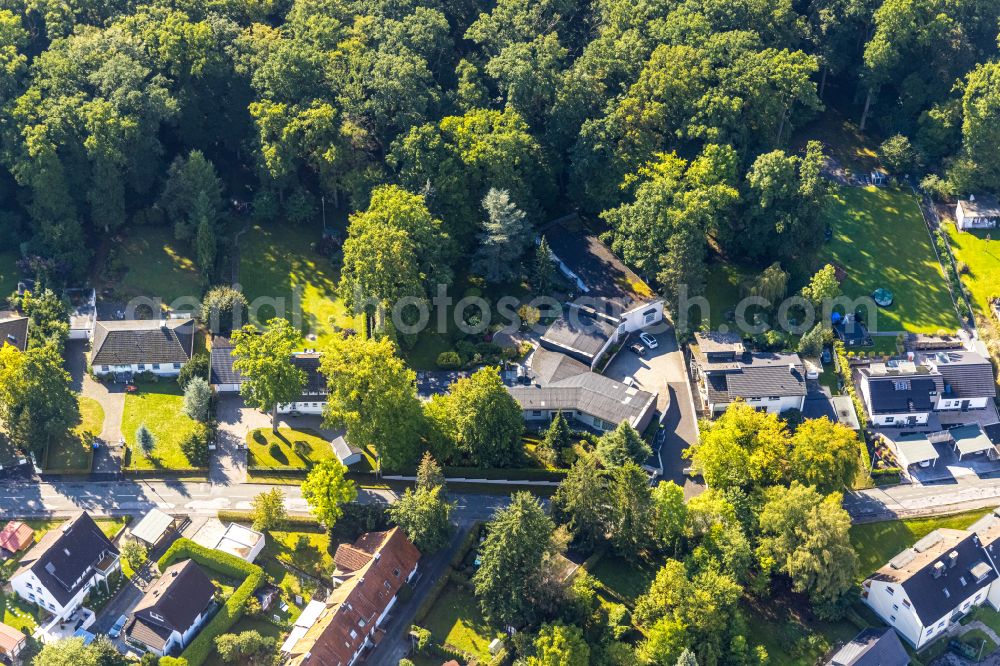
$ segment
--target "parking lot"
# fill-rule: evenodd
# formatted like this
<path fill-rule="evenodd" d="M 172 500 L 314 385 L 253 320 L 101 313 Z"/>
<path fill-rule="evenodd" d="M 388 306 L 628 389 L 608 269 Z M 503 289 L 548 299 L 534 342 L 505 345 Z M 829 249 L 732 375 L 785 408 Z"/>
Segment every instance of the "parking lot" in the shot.
<path fill-rule="evenodd" d="M 681 452 L 698 439 L 697 419 L 690 396 L 683 355 L 672 328 L 665 332 L 655 335 L 658 346 L 654 349 L 646 348 L 641 356 L 632 352 L 628 347 L 640 339 L 634 334 L 605 370 L 604 375 L 621 382 L 628 377 L 633 377 L 638 387 L 644 390 L 657 393 L 657 406 L 662 418 L 661 444 L 658 451 L 663 479 L 672 481 L 685 488 L 685 496 L 695 495 L 704 488 L 682 473 L 690 462 L 681 457 Z"/>

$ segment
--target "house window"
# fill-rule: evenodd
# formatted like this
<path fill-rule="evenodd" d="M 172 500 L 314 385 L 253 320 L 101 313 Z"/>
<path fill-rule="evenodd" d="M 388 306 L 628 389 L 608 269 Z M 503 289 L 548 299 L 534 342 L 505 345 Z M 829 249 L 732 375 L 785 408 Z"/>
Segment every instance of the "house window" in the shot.
<path fill-rule="evenodd" d="M 902 603 L 903 603 L 904 606 L 908 608 L 911 607 L 911 604 L 908 599 L 904 599 Z"/>
<path fill-rule="evenodd" d="M 31 590 L 34 589 L 31 583 L 29 582 L 30 583 L 26 583 L 26 585 L 27 589 Z"/>
<path fill-rule="evenodd" d="M 138 364 L 138 370 L 140 371 L 144 371 L 146 368 L 145 364 Z"/>
<path fill-rule="evenodd" d="M 393 570 L 393 575 L 398 578 L 400 574 L 400 570 L 398 568 Z"/>
<path fill-rule="evenodd" d="M 887 593 L 890 595 L 894 595 L 894 588 L 890 586 L 886 588 Z"/>
<path fill-rule="evenodd" d="M 937 628 L 942 628 L 944 625 L 944 620 L 943 620 L 939 622 L 937 626 L 939 627 Z"/>
<path fill-rule="evenodd" d="M 898 611 L 899 607 L 897 604 L 894 604 L 893 606 L 893 610 L 896 611 Z"/>
<path fill-rule="evenodd" d="M 906 391 L 910 390 L 911 386 L 910 380 L 895 380 L 894 383 L 894 389 L 897 391 Z"/>
<path fill-rule="evenodd" d="M 173 366 L 174 369 L 179 369 L 182 367 L 180 363 L 174 363 Z"/>
<path fill-rule="evenodd" d="M 34 593 L 31 593 L 28 595 L 30 600 L 33 602 L 36 600 Z"/>
<path fill-rule="evenodd" d="M 391 590 L 391 586 L 389 582 L 388 581 L 384 581 L 384 586 L 386 590 Z"/>
<path fill-rule="evenodd" d="M 159 365 L 161 364 L 154 364 L 153 367 L 153 369 L 159 370 L 161 366 Z"/>
<path fill-rule="evenodd" d="M 542 415 L 542 411 L 540 410 L 533 410 L 532 413 L 532 415 L 536 417 L 540 417 Z"/>
<path fill-rule="evenodd" d="M 357 638 L 357 634 L 355 630 L 351 628 L 350 635 L 352 639 L 352 640 Z"/>
<path fill-rule="evenodd" d="M 893 623 L 895 623 L 896 619 L 896 616 L 895 615 L 891 615 L 890 617 L 890 621 Z"/>
<path fill-rule="evenodd" d="M 780 396 L 770 396 L 769 395 L 768 400 L 779 400 L 780 398 Z"/>
<path fill-rule="evenodd" d="M 894 417 L 890 416 L 886 417 L 885 418 L 885 422 L 888 423 L 893 423 L 894 421 Z"/>
<path fill-rule="evenodd" d="M 109 366 L 105 365 L 102 365 L 101 368 L 102 372 L 106 372 L 109 371 Z"/>

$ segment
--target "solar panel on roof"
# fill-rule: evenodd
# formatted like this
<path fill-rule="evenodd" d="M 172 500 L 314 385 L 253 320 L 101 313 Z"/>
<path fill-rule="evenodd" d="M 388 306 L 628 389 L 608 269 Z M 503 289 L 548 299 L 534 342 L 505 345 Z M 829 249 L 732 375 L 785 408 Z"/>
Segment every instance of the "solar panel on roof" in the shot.
<path fill-rule="evenodd" d="M 918 553 L 921 553 L 929 549 L 940 542 L 944 538 L 939 532 L 935 530 L 918 541 L 913 545 L 912 549 Z"/>
<path fill-rule="evenodd" d="M 910 549 L 907 549 L 896 556 L 889 562 L 890 566 L 895 569 L 900 569 L 904 567 L 915 559 L 917 553 Z"/>

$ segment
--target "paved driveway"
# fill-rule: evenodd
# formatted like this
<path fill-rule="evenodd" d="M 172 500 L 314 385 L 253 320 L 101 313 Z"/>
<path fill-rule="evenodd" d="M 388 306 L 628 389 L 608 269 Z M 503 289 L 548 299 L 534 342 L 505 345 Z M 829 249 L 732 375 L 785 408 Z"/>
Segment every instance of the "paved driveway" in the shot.
<path fill-rule="evenodd" d="M 124 387 L 119 384 L 110 383 L 106 385 L 92 379 L 86 372 L 89 349 L 89 342 L 81 340 L 72 340 L 67 343 L 65 353 L 65 364 L 71 376 L 73 390 L 100 403 L 104 411 L 104 422 L 99 438 L 105 443 L 95 453 L 92 472 L 120 472 L 120 458 L 114 454 L 109 446 L 117 450 L 118 444 L 122 438 L 121 425 L 125 401 Z"/>
<path fill-rule="evenodd" d="M 657 349 L 647 349 L 642 358 L 631 352 L 626 345 L 603 373 L 619 382 L 630 376 L 635 378 L 641 388 L 650 392 L 657 391 L 657 406 L 662 418 L 663 431 L 662 442 L 658 452 L 663 479 L 673 481 L 685 488 L 685 496 L 695 495 L 704 488 L 684 475 L 682 471 L 690 463 L 679 454 L 698 440 L 697 418 L 691 400 L 684 359 L 672 328 L 654 336 L 659 343 Z M 628 343 L 639 340 L 636 335 Z"/>

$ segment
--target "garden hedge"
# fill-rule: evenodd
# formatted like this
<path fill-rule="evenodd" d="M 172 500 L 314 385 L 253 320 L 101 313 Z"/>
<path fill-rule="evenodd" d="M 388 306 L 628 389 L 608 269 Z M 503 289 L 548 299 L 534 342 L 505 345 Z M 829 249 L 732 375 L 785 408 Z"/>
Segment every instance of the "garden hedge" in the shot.
<path fill-rule="evenodd" d="M 232 555 L 204 547 L 186 538 L 181 538 L 176 541 L 156 563 L 162 572 L 176 561 L 183 559 L 191 559 L 200 565 L 232 578 L 243 579 L 242 583 L 224 603 L 220 609 L 183 652 L 181 657 L 187 660 L 190 666 L 201 666 L 211 655 L 215 649 L 214 639 L 228 631 L 243 615 L 246 602 L 253 592 L 265 582 L 266 577 L 262 568 Z"/>
<path fill-rule="evenodd" d="M 273 529 L 280 531 L 310 531 L 325 532 L 326 530 L 318 521 L 315 517 L 309 516 L 287 515 L 281 522 L 280 520 L 279 526 Z M 216 517 L 223 522 L 232 522 L 249 524 L 253 522 L 253 515 L 251 511 L 235 510 L 219 510 Z"/>

